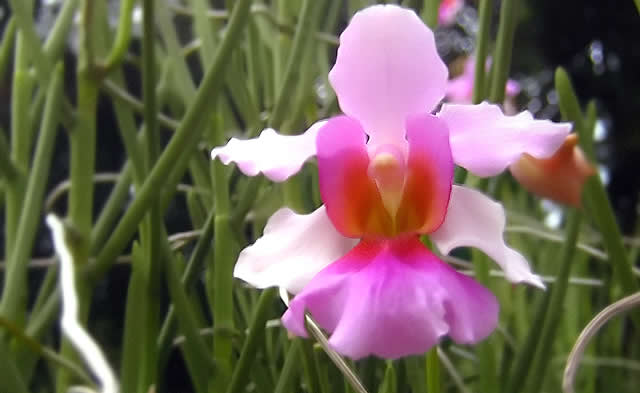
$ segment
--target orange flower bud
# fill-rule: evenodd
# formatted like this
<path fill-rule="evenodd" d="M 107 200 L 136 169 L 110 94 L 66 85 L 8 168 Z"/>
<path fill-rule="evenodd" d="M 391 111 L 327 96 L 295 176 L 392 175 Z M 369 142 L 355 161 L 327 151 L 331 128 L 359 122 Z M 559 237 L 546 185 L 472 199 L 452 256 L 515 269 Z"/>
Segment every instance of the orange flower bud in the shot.
<path fill-rule="evenodd" d="M 582 188 L 587 178 L 596 173 L 595 169 L 586 159 L 581 149 L 577 146 L 578 138 L 576 134 L 569 134 L 560 148 L 556 151 L 552 157 L 545 159 L 537 159 L 525 153 L 516 163 L 510 166 L 511 173 L 522 186 L 529 191 L 543 197 L 548 198 L 557 202 L 580 207 Z"/>

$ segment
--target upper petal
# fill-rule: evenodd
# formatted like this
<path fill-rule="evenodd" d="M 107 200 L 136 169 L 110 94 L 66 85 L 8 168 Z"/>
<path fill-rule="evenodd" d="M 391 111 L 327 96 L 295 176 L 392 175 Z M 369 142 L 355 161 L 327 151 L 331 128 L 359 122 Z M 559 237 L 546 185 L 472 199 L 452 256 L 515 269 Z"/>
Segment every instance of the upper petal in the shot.
<path fill-rule="evenodd" d="M 287 208 L 283 208 L 277 211 L 268 221 L 262 237 L 242 251 L 235 266 L 234 276 L 241 279 L 258 288 L 277 286 L 284 288 L 291 293 L 297 293 L 323 268 L 346 254 L 358 241 L 343 237 L 335 229 L 326 214 L 324 205 L 312 213 L 305 215 L 299 215 Z"/>
<path fill-rule="evenodd" d="M 283 317 L 283 323 L 294 334 L 306 336 L 304 325 L 304 312 L 308 310 L 321 327 L 332 333 L 329 342 L 337 351 L 352 358 L 357 359 L 371 354 L 387 358 L 393 358 L 426 352 L 444 335 L 448 334 L 458 343 L 472 343 L 483 339 L 496 327 L 498 312 L 498 306 L 494 296 L 474 280 L 457 272 L 439 260 L 424 247 L 416 236 L 390 241 L 364 241 L 344 257 L 319 273 L 300 294 L 291 301 L 288 310 Z"/>
<path fill-rule="evenodd" d="M 448 72 L 447 68 L 437 53 L 433 34 L 413 11 L 392 5 L 376 5 L 355 13 L 350 23 L 341 35 L 335 65 L 329 74 L 329 79 L 335 91 L 342 111 L 360 121 L 367 133 L 375 140 L 384 143 L 402 138 L 404 134 L 403 126 L 407 115 L 431 111 L 444 95 Z"/>
<path fill-rule="evenodd" d="M 279 182 L 285 180 L 299 171 L 306 160 L 316 154 L 316 137 L 319 130 L 327 121 L 317 121 L 305 133 L 298 135 L 281 135 L 272 129 L 265 129 L 258 138 L 247 140 L 241 140 L 233 138 L 224 146 L 214 148 L 211 153 L 212 159 L 218 158 L 226 165 L 234 161 L 243 173 L 249 176 L 254 176 L 261 172 L 271 180 Z"/>
<path fill-rule="evenodd" d="M 525 111 L 515 116 L 505 116 L 498 106 L 485 103 L 475 105 L 466 105 L 444 104 L 437 116 L 446 122 L 449 129 L 451 148 L 455 163 L 463 167 L 478 176 L 491 176 L 496 175 L 520 158 L 523 153 L 527 153 L 536 158 L 548 158 L 561 146 L 571 127 L 569 123 L 556 123 L 546 120 L 534 120 L 529 112 Z"/>
<path fill-rule="evenodd" d="M 503 270 L 507 279 L 513 282 L 526 282 L 544 288 L 542 281 L 539 276 L 532 272 L 528 263 L 522 255 L 506 245 L 503 236 L 506 220 L 504 210 L 501 204 L 497 203 L 478 191 L 468 188 L 454 185 L 446 217 L 441 226 L 429 236 L 432 241 L 443 254 L 447 254 L 456 247 L 467 246 L 475 247 L 483 251 L 497 263 Z"/>

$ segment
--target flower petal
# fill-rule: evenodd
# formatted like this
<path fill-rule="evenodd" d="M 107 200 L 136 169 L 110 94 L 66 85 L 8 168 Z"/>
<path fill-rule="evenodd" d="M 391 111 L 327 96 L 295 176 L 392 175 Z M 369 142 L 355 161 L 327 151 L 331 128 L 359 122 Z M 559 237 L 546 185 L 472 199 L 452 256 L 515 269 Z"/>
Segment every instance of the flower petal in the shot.
<path fill-rule="evenodd" d="M 281 182 L 298 172 L 302 167 L 305 161 L 316 154 L 316 137 L 319 130 L 325 125 L 327 121 L 318 121 L 309 128 L 305 133 L 298 135 L 281 135 L 272 129 L 265 129 L 258 138 L 247 140 L 241 140 L 233 138 L 224 146 L 214 148 L 211 153 L 212 159 L 218 158 L 226 165 L 234 161 L 243 173 L 249 176 L 254 176 L 261 172 L 272 181 Z"/>
<path fill-rule="evenodd" d="M 356 245 L 357 241 L 343 237 L 334 228 L 327 216 L 323 205 L 312 213 L 305 215 L 299 215 L 287 208 L 283 208 L 274 213 L 267 223 L 262 237 L 242 251 L 235 266 L 234 276 L 241 279 L 258 288 L 264 288 L 274 286 L 279 286 L 294 294 L 302 290 L 312 277 L 326 266 L 344 255 Z"/>
<path fill-rule="evenodd" d="M 454 166 L 449 145 L 449 134 L 446 125 L 438 118 L 429 114 L 424 114 L 408 118 L 406 127 L 409 150 L 403 198 L 396 216 L 396 227 L 399 233 L 413 232 L 429 233 L 436 229 L 442 222 L 446 213 L 451 191 L 454 170 Z"/>
<path fill-rule="evenodd" d="M 570 134 L 562 145 L 551 158 L 543 159 L 537 159 L 525 154 L 509 168 L 511 173 L 522 186 L 528 190 L 543 197 L 551 199 L 557 202 L 571 205 L 580 208 L 583 187 L 588 177 L 596 173 L 596 169 L 588 162 L 578 144 L 577 134 Z"/>
<path fill-rule="evenodd" d="M 283 317 L 283 323 L 294 334 L 306 336 L 304 325 L 304 312 L 309 311 L 322 328 L 332 333 L 329 342 L 337 351 L 352 358 L 357 359 L 371 354 L 387 358 L 393 358 L 426 352 L 444 335 L 448 334 L 458 343 L 472 343 L 484 339 L 497 325 L 498 305 L 494 296 L 473 279 L 457 272 L 439 260 L 420 243 L 417 237 L 411 236 L 390 241 L 365 240 L 348 254 L 319 273 L 300 294 L 291 301 L 288 310 Z"/>
<path fill-rule="evenodd" d="M 561 146 L 571 127 L 570 123 L 556 123 L 546 120 L 535 120 L 527 110 L 515 116 L 505 116 L 498 106 L 485 103 L 476 105 L 466 105 L 444 104 L 437 116 L 446 122 L 449 129 L 451 147 L 455 163 L 467 169 L 478 176 L 494 176 L 519 159 L 523 153 L 527 153 L 536 158 L 548 158 Z"/>
<path fill-rule="evenodd" d="M 544 288 L 541 278 L 532 272 L 528 263 L 522 255 L 506 245 L 503 236 L 506 220 L 503 206 L 477 191 L 469 188 L 453 185 L 451 197 L 447 214 L 443 223 L 430 237 L 433 242 L 443 254 L 447 254 L 456 247 L 467 246 L 475 247 L 483 251 L 497 263 L 505 273 L 505 277 L 512 282 L 525 282 L 539 287 Z"/>
<path fill-rule="evenodd" d="M 449 71 L 437 53 L 433 34 L 413 11 L 392 5 L 375 5 L 356 13 L 341 36 L 335 65 L 329 74 L 329 79 L 336 93 L 341 108 L 344 113 L 358 120 L 376 143 L 389 143 L 404 137 L 404 122 L 408 115 L 417 113 L 430 112 L 443 97 Z"/>
<path fill-rule="evenodd" d="M 375 181 L 368 176 L 368 169 L 370 160 L 365 143 L 366 135 L 357 121 L 347 116 L 339 116 L 329 120 L 319 133 L 317 139 L 317 149 L 319 184 L 322 199 L 327 208 L 327 213 L 334 225 L 344 236 L 358 238 L 365 234 L 387 235 L 388 230 L 392 229 L 391 218 L 384 206 Z"/>

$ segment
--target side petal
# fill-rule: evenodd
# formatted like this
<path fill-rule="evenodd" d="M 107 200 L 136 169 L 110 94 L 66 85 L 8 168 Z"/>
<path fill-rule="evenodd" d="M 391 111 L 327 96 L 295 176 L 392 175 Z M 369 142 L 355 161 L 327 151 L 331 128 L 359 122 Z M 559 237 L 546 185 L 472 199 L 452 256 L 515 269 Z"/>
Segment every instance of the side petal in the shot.
<path fill-rule="evenodd" d="M 281 135 L 272 129 L 265 129 L 258 138 L 247 140 L 241 140 L 233 138 L 224 146 L 214 148 L 211 153 L 211 159 L 219 158 L 226 165 L 234 161 L 243 173 L 249 176 L 253 176 L 262 173 L 272 181 L 280 182 L 285 180 L 299 171 L 308 159 L 316 154 L 316 137 L 320 129 L 325 125 L 327 121 L 318 121 L 309 128 L 305 133 L 298 135 Z"/>
<path fill-rule="evenodd" d="M 297 293 L 322 269 L 344 255 L 356 245 L 356 240 L 343 237 L 335 229 L 326 214 L 324 205 L 312 213 L 305 215 L 299 215 L 287 208 L 283 208 L 277 211 L 268 221 L 262 237 L 242 251 L 235 266 L 234 276 L 241 279 L 258 288 L 277 286 L 284 288 L 291 293 Z"/>
<path fill-rule="evenodd" d="M 449 135 L 446 125 L 438 118 L 428 113 L 410 117 L 406 125 L 409 150 L 407 162 L 407 171 L 402 201 L 396 215 L 396 226 L 399 233 L 407 232 L 430 233 L 441 225 L 447 210 L 450 196 L 454 171 L 454 165 L 449 144 Z"/>
<path fill-rule="evenodd" d="M 390 215 L 386 210 L 375 182 L 368 174 L 368 169 L 370 161 L 366 145 L 366 136 L 360 124 L 355 120 L 346 116 L 339 116 L 329 120 L 327 124 L 320 132 L 317 139 L 317 149 L 319 184 L 321 197 L 326 206 L 328 215 L 336 228 L 345 236 L 359 238 L 366 234 L 384 236 L 393 228 Z"/>
<path fill-rule="evenodd" d="M 570 123 L 556 123 L 546 120 L 535 120 L 527 110 L 515 116 L 505 116 L 499 107 L 485 102 L 477 105 L 466 105 L 444 104 L 437 116 L 446 122 L 449 129 L 451 147 L 455 163 L 463 167 L 478 176 L 494 176 L 516 161 L 525 153 L 537 158 L 546 158 L 551 156 L 563 143 L 571 128 Z"/>
<path fill-rule="evenodd" d="M 306 336 L 304 325 L 304 312 L 309 311 L 322 328 L 332 333 L 329 342 L 337 351 L 354 359 L 375 355 L 386 358 L 393 358 L 426 352 L 443 336 L 448 334 L 458 343 L 473 343 L 481 340 L 490 334 L 497 324 L 498 306 L 496 299 L 491 293 L 471 278 L 457 272 L 439 260 L 423 246 L 415 236 L 389 241 L 364 241 L 343 258 L 327 267 L 314 278 L 305 289 L 290 302 L 288 310 L 283 317 L 283 323 L 294 334 Z"/>
<path fill-rule="evenodd" d="M 502 269 L 505 273 L 505 277 L 512 282 L 525 282 L 539 287 L 544 288 L 541 278 L 532 272 L 528 263 L 522 255 L 507 246 L 503 238 L 506 219 L 503 206 L 477 191 L 469 188 L 453 185 L 451 197 L 446 217 L 442 225 L 429 236 L 432 241 L 443 254 L 447 254 L 455 248 L 463 246 L 475 247 L 481 250 L 494 260 Z"/>
<path fill-rule="evenodd" d="M 335 65 L 329 74 L 329 79 L 337 95 L 340 107 L 344 113 L 358 120 L 376 143 L 391 143 L 404 137 L 404 121 L 409 114 L 430 112 L 443 97 L 447 80 L 448 70 L 437 52 L 433 33 L 413 11 L 393 5 L 375 5 L 367 8 L 355 14 L 341 36 Z"/>

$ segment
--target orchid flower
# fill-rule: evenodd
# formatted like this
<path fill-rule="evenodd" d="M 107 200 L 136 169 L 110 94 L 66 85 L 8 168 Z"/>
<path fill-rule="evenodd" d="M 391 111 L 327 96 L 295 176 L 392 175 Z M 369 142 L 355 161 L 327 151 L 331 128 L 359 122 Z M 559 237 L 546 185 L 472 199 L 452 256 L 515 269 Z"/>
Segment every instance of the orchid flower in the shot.
<path fill-rule="evenodd" d="M 578 135 L 571 133 L 562 145 L 551 158 L 541 159 L 535 158 L 525 154 L 509 168 L 510 172 L 523 187 L 536 194 L 558 202 L 580 208 L 583 187 L 588 177 L 596 174 L 596 169 L 589 163 L 578 145 Z"/>
<path fill-rule="evenodd" d="M 473 189 L 452 184 L 455 163 L 480 176 L 497 175 L 525 153 L 538 158 L 550 157 L 563 142 L 571 126 L 533 119 L 528 112 L 506 117 L 496 105 L 444 105 L 436 115 L 430 114 L 444 96 L 449 71 L 437 53 L 433 34 L 413 11 L 392 5 L 375 5 L 356 13 L 340 38 L 336 62 L 328 76 L 344 115 L 317 122 L 302 135 L 283 136 L 268 128 L 256 140 L 231 140 L 226 146 L 214 148 L 211 155 L 226 164 L 234 161 L 242 172 L 251 176 L 261 173 L 273 181 L 282 181 L 299 171 L 305 161 L 315 155 L 318 161 L 319 187 L 324 206 L 307 215 L 299 215 L 287 208 L 280 209 L 269 219 L 262 237 L 241 252 L 233 275 L 258 288 L 277 286 L 295 295 L 282 319 L 285 327 L 296 335 L 305 336 L 304 313 L 309 312 L 322 328 L 331 334 L 329 344 L 341 353 L 355 359 L 372 354 L 390 359 L 425 352 L 446 334 L 458 343 L 474 343 L 488 336 L 496 326 L 499 308 L 495 296 L 472 278 L 457 272 L 422 244 L 418 236 L 426 235 L 443 255 L 460 246 L 475 246 L 487 254 L 504 270 L 507 280 L 543 287 L 540 277 L 533 273 L 524 257 L 504 243 L 505 214 L 501 205 Z"/>
<path fill-rule="evenodd" d="M 464 0 L 442 0 L 439 7 L 438 18 L 438 23 L 445 26 L 450 25 L 454 22 L 457 14 L 462 8 L 464 5 Z"/>
<path fill-rule="evenodd" d="M 462 74 L 448 81 L 446 92 L 446 100 L 451 103 L 468 104 L 472 103 L 475 69 L 475 56 L 469 56 L 465 61 Z M 509 98 L 517 96 L 521 90 L 519 83 L 515 80 L 509 79 L 506 84 L 505 91 L 506 98 Z M 491 59 L 487 59 L 487 69 L 490 65 Z"/>

